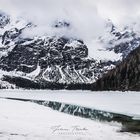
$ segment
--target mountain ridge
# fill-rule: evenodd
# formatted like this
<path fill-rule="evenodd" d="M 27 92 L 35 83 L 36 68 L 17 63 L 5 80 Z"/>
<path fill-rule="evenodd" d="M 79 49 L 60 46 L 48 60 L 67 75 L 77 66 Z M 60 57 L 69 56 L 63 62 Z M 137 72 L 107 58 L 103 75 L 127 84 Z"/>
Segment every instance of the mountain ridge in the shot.
<path fill-rule="evenodd" d="M 35 24 L 22 20 L 18 20 L 12 21 L 8 16 L 0 14 L 0 21 L 2 26 L 0 28 L 1 32 L 0 39 L 0 78 L 1 88 L 16 88 L 20 87 L 25 88 L 55 88 L 68 89 L 72 88 L 84 89 L 84 87 L 87 89 L 91 89 L 92 83 L 96 82 L 100 78 L 106 73 L 117 66 L 123 60 L 134 50 L 137 48 L 140 43 L 140 37 L 132 30 L 129 31 L 128 28 L 124 29 L 123 31 L 119 31 L 112 23 L 109 23 L 108 30 L 104 35 L 98 38 L 98 42 L 103 45 L 108 46 L 100 50 L 98 48 L 98 53 L 103 52 L 108 55 L 108 52 L 112 52 L 120 57 L 120 53 L 123 58 L 108 60 L 97 60 L 93 57 L 89 56 L 89 49 L 82 39 L 63 36 L 43 36 L 27 37 L 23 35 L 25 30 L 30 30 L 30 28 L 36 28 Z M 64 20 L 62 21 L 57 20 L 53 25 L 52 24 L 53 28 L 69 28 L 72 24 Z M 30 86 L 26 85 L 27 80 L 30 84 Z M 24 83 L 23 85 L 20 83 Z"/>

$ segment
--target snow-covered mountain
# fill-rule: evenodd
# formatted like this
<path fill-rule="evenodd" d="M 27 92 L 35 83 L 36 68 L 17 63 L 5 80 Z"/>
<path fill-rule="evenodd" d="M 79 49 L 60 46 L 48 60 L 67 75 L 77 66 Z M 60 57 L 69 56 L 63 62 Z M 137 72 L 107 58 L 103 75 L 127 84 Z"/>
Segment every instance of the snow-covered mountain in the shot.
<path fill-rule="evenodd" d="M 122 27 L 124 28 L 119 28 L 115 27 L 111 21 L 109 20 L 106 25 L 106 31 L 103 36 L 99 37 L 100 42 L 103 43 L 107 50 L 112 51 L 113 51 L 117 54 L 121 54 L 121 56 L 123 59 L 126 58 L 127 55 L 132 51 L 138 47 L 139 47 L 140 43 L 140 33 L 138 29 L 136 29 L 136 23 L 128 26 Z"/>
<path fill-rule="evenodd" d="M 15 85 L 27 88 L 26 85 L 22 85 L 23 81 L 29 81 L 33 84 L 39 84 L 39 87 L 45 87 L 49 84 L 64 84 L 66 88 L 66 86 L 70 84 L 90 84 L 94 82 L 109 70 L 113 68 L 133 50 L 138 47 L 140 43 L 140 39 L 137 33 L 128 27 L 123 30 L 124 31 L 119 31 L 112 23 L 108 22 L 106 26 L 106 30 L 104 34 L 98 38 L 98 43 L 102 46 L 93 53 L 99 55 L 103 53 L 107 55 L 111 53 L 115 54 L 119 58 L 115 59 L 113 57 L 105 60 L 103 59 L 98 60 L 93 56 L 89 56 L 89 50 L 88 45 L 85 44 L 84 40 L 75 37 L 57 36 L 49 36 L 47 35 L 30 37 L 25 34 L 28 30 L 36 28 L 37 25 L 35 25 L 21 18 L 13 19 L 8 15 L 1 12 L 0 15 L 0 68 L 1 88 L 5 87 L 7 88 L 11 87 L 15 88 Z M 62 28 L 66 29 L 71 27 L 71 23 L 64 20 L 59 21 L 57 20 L 52 24 L 52 28 Z M 8 81 L 11 84 L 5 86 Z M 4 80 L 4 86 L 2 85 Z"/>

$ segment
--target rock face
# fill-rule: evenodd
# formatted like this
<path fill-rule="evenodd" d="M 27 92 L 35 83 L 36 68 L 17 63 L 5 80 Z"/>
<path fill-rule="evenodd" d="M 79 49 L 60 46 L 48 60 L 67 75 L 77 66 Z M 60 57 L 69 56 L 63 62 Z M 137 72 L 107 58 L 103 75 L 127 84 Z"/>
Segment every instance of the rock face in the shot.
<path fill-rule="evenodd" d="M 43 41 L 42 39 L 32 40 L 25 44 L 19 44 L 14 47 L 12 51 L 8 53 L 8 56 L 3 56 L 0 61 L 0 68 L 5 71 L 14 71 L 14 70 L 29 74 L 37 69 L 38 73 L 35 73 L 36 77 L 40 74 L 43 76 L 37 78 L 43 78 L 47 80 L 48 81 L 56 82 L 60 81 L 63 77 L 61 76 L 66 76 L 63 78 L 67 81 L 70 81 L 73 76 L 74 75 L 75 80 L 79 80 L 80 83 L 81 78 L 85 79 L 84 76 L 88 78 L 92 78 L 92 74 L 90 73 L 90 69 L 92 65 L 93 61 L 85 58 L 88 56 L 88 50 L 86 46 L 82 43 L 80 41 L 74 40 L 69 40 L 65 38 L 45 38 Z M 83 75 L 83 78 L 82 75 L 80 80 L 80 76 L 78 76 L 78 72 Z M 82 71 L 81 70 L 85 69 L 86 70 Z"/>
<path fill-rule="evenodd" d="M 76 38 L 69 37 L 63 36 L 51 36 L 43 35 L 45 36 L 27 37 L 25 36 L 24 32 L 37 26 L 32 23 L 29 23 L 22 20 L 11 21 L 10 17 L 5 14 L 0 12 L 0 84 L 0 88 L 15 88 L 15 87 L 43 89 L 47 88 L 56 89 L 91 89 L 92 83 L 96 82 L 100 78 L 111 69 L 115 67 L 121 60 L 106 60 L 108 61 L 100 60 L 96 60 L 88 55 L 89 51 L 86 45 L 83 40 Z M 107 40 L 103 37 L 100 38 L 100 41 L 107 44 L 106 52 L 111 51 L 122 54 L 122 57 L 125 59 L 129 53 L 133 50 L 137 48 L 138 44 L 140 44 L 140 40 L 137 35 L 133 32 L 129 32 L 126 30 L 123 32 L 118 32 L 112 24 L 110 28 L 109 35 L 113 38 L 108 38 Z M 60 21 L 59 20 L 52 23 L 52 28 L 58 29 L 67 29 L 71 28 L 71 23 L 64 20 Z"/>
<path fill-rule="evenodd" d="M 87 84 L 93 82 L 94 82 L 95 78 L 97 78 L 106 70 L 102 68 L 106 65 L 103 63 L 99 63 L 97 62 L 93 59 L 88 59 L 88 49 L 86 45 L 80 40 L 71 39 L 63 38 L 55 38 L 57 37 L 50 38 L 45 37 L 44 39 L 40 38 L 23 43 L 18 43 L 6 56 L 2 56 L 0 60 L 0 69 L 4 71 L 11 72 L 17 74 L 16 77 L 28 78 L 33 81 L 38 83 L 43 82 L 57 83 L 68 84 Z M 112 63 L 108 63 L 109 66 Z"/>
<path fill-rule="evenodd" d="M 10 24 L 10 17 L 4 13 L 0 11 L 0 28 L 4 28 L 9 22 Z"/>
<path fill-rule="evenodd" d="M 106 63 L 97 61 L 97 60 L 88 57 L 88 48 L 83 41 L 76 38 L 61 37 L 53 36 L 45 36 L 30 38 L 22 37 L 22 33 L 29 28 L 35 26 L 31 23 L 19 23 L 22 21 L 17 21 L 11 28 L 7 28 L 6 24 L 3 24 L 4 29 L 2 30 L 0 38 L 1 43 L 0 48 L 0 70 L 2 74 L 1 76 L 1 80 L 8 82 L 16 84 L 16 86 L 27 88 L 31 88 L 27 85 L 29 85 L 33 88 L 50 88 L 50 86 L 45 86 L 54 84 L 54 88 L 56 85 L 64 85 L 61 87 L 66 88 L 70 85 L 76 85 L 90 84 L 95 81 L 105 72 L 113 66 L 115 62 L 110 61 Z M 68 28 L 72 25 L 65 21 L 55 21 L 54 25 L 51 25 L 55 28 Z M 27 80 L 30 84 L 26 85 Z M 20 83 L 26 83 L 22 85 Z M 10 23 L 8 23 L 10 27 Z"/>
<path fill-rule="evenodd" d="M 136 90 L 140 91 L 140 47 L 138 47 L 138 48 L 131 52 L 124 61 L 120 64 L 114 69 L 110 71 L 106 74 L 93 85 L 93 90 Z"/>

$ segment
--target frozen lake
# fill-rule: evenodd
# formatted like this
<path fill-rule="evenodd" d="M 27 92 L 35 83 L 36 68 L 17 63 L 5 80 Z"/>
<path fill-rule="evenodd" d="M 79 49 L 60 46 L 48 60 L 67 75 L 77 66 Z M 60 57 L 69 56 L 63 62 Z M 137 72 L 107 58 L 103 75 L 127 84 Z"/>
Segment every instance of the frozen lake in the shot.
<path fill-rule="evenodd" d="M 116 140 L 120 139 L 123 140 L 139 140 L 139 134 L 125 133 L 123 133 L 119 132 L 119 131 L 121 127 L 119 124 L 111 124 L 95 121 L 82 118 L 73 116 L 55 111 L 47 107 L 29 102 L 25 102 L 5 99 L 0 99 L 0 140 L 95 140 L 109 140 L 107 139 Z"/>
<path fill-rule="evenodd" d="M 2 99 L 3 98 L 10 98 L 31 99 L 38 100 L 55 101 L 60 102 L 82 106 L 97 109 L 115 112 L 124 114 L 133 115 L 136 119 L 136 116 L 138 120 L 140 116 L 140 92 L 101 92 L 79 91 L 69 91 L 61 90 L 57 91 L 57 90 L 53 91 L 47 90 L 48 91 L 39 90 L 41 91 L 25 90 L 0 90 L 0 140 L 8 140 L 6 139 L 15 140 L 20 140 L 18 139 L 25 140 L 29 139 L 40 140 L 47 140 L 51 139 L 56 140 L 94 140 L 92 139 L 101 140 L 109 140 L 107 139 L 116 140 L 120 139 L 123 140 L 139 140 L 139 134 L 134 134 L 125 132 L 125 133 L 118 132 L 121 130 L 121 124 L 113 122 L 112 123 L 102 122 L 82 118 L 62 113 L 51 109 L 51 108 L 31 102 L 25 102 L 16 100 Z"/>
<path fill-rule="evenodd" d="M 102 92 L 82 91 L 76 91 L 56 90 L 32 90 L 1 90 L 0 93 L 0 97 L 7 97 L 14 98 L 29 99 L 40 100 L 55 101 L 60 102 L 77 105 L 91 108 L 96 109 L 113 112 L 116 113 L 120 113 L 122 114 L 134 116 L 135 119 L 140 119 L 140 92 L 123 92 L 115 91 L 117 92 L 112 91 L 108 92 L 109 91 Z"/>

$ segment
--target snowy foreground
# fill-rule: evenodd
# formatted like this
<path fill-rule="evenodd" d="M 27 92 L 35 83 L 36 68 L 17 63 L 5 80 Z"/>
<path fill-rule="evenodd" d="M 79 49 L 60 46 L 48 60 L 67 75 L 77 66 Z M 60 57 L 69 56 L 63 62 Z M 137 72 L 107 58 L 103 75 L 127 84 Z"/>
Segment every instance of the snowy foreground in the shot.
<path fill-rule="evenodd" d="M 52 109 L 43 106 L 28 102 L 16 101 L 5 99 L 0 99 L 0 140 L 109 140 L 139 140 L 139 134 L 123 133 L 119 132 L 120 125 L 118 124 L 110 124 L 97 122 L 86 119 L 80 118 L 81 117 L 76 117 L 54 111 Z"/>
<path fill-rule="evenodd" d="M 0 140 L 120 140 L 139 140 L 140 134 L 124 133 L 119 132 L 121 125 L 117 123 L 106 123 L 95 121 L 66 114 L 55 111 L 50 108 L 30 102 L 19 101 L 0 98 Z M 33 91 L 11 90 L 0 90 L 0 97 L 6 97 L 26 99 L 31 99 L 53 101 L 57 101 L 62 102 L 84 106 L 93 108 L 97 109 L 108 110 L 114 112 L 119 112 L 119 113 L 132 115 L 139 120 L 140 112 L 140 92 L 128 92 L 124 93 L 118 92 L 112 93 L 114 92 L 100 92 L 78 91 Z"/>

